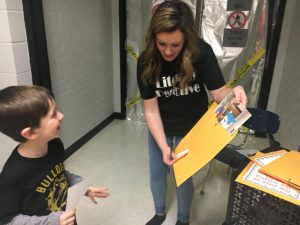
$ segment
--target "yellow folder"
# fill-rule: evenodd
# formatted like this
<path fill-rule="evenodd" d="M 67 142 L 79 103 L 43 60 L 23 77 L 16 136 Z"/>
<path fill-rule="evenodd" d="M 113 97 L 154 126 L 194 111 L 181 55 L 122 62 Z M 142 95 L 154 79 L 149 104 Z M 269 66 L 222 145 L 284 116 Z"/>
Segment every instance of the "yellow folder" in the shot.
<path fill-rule="evenodd" d="M 178 145 L 175 151 L 176 155 L 186 149 L 189 149 L 189 153 L 182 158 L 175 162 L 173 167 L 175 175 L 176 185 L 179 186 L 196 172 L 204 166 L 210 161 L 236 136 L 237 132 L 236 132 L 231 135 L 224 129 L 218 121 L 214 113 L 214 110 L 218 104 L 214 103 L 209 109 L 197 123 L 190 131 L 181 141 Z"/>
<path fill-rule="evenodd" d="M 273 161 L 267 165 L 261 167 L 260 172 L 261 172 L 276 179 L 281 181 L 299 190 L 300 190 L 300 173 L 299 175 L 300 167 L 300 152 L 295 151 L 291 150 L 279 158 Z"/>

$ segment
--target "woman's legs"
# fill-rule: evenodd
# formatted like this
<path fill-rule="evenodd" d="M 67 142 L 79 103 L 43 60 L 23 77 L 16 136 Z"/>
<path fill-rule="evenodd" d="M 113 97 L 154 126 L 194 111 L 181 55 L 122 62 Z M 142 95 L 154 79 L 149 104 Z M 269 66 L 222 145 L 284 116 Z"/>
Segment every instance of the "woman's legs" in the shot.
<path fill-rule="evenodd" d="M 155 207 L 156 214 L 160 215 L 164 215 L 166 210 L 166 206 L 165 204 L 166 200 L 167 182 L 167 176 L 169 168 L 163 161 L 161 151 L 157 145 L 155 140 L 149 132 L 148 138 L 149 158 L 150 164 L 150 184 L 153 198 Z M 182 184 L 176 189 L 177 197 L 178 211 L 177 216 L 178 220 L 184 222 L 188 222 L 191 205 L 193 196 L 194 188 L 192 178 L 190 178 Z M 171 148 L 175 148 L 181 139 L 182 138 L 170 136 L 166 138 L 168 143 Z"/>
<path fill-rule="evenodd" d="M 176 189 L 177 197 L 177 204 L 178 208 L 177 219 L 183 222 L 188 222 L 189 220 L 190 209 L 191 207 L 194 191 L 193 180 L 192 182 L 192 177 L 191 177 L 183 183 Z M 182 138 L 176 137 L 175 137 L 174 143 L 176 147 Z"/>
<path fill-rule="evenodd" d="M 156 142 L 152 136 L 149 131 L 148 140 L 149 157 L 150 171 L 150 185 L 154 202 L 156 214 L 160 215 L 164 215 L 165 213 L 165 205 L 167 186 L 167 177 L 168 167 L 163 161 L 162 157 L 162 153 L 160 149 L 157 145 Z"/>
<path fill-rule="evenodd" d="M 177 219 L 183 222 L 187 222 L 189 221 L 189 217 L 192 200 L 193 198 L 194 188 L 192 180 L 192 177 L 191 177 L 187 180 L 176 189 L 177 195 L 177 202 L 178 208 Z"/>

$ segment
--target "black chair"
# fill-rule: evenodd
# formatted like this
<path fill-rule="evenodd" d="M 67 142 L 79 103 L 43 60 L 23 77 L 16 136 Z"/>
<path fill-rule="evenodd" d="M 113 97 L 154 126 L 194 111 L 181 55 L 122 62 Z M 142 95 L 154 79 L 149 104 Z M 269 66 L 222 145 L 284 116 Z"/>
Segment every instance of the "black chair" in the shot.
<path fill-rule="evenodd" d="M 280 120 L 278 115 L 270 111 L 265 110 L 256 108 L 247 108 L 249 112 L 250 112 L 252 116 L 244 123 L 244 127 L 246 127 L 249 129 L 254 131 L 258 136 L 261 135 L 265 136 L 269 139 L 270 145 L 276 145 L 280 144 L 274 140 L 273 134 L 274 134 L 278 131 L 280 123 Z M 247 132 L 244 140 L 242 144 L 241 145 L 245 144 L 249 134 L 252 132 L 250 131 L 251 132 Z"/>
<path fill-rule="evenodd" d="M 245 137 L 243 141 L 240 145 L 233 145 L 229 144 L 216 155 L 216 157 L 214 158 L 227 164 L 233 168 L 239 168 L 244 167 L 249 160 L 235 150 L 239 149 L 243 149 L 243 147 L 247 141 L 249 134 L 254 134 L 259 137 L 266 137 L 269 141 L 269 146 L 280 146 L 280 142 L 276 141 L 273 135 L 278 131 L 280 123 L 280 119 L 278 115 L 270 111 L 265 110 L 256 108 L 247 108 L 252 116 L 242 125 L 248 129 L 245 133 Z"/>
<path fill-rule="evenodd" d="M 248 136 L 251 134 L 255 134 L 256 136 L 268 138 L 270 146 L 280 146 L 280 143 L 272 136 L 278 131 L 280 123 L 280 119 L 278 115 L 270 111 L 256 108 L 247 108 L 252 116 L 242 125 L 248 129 L 245 133 L 245 137 L 242 143 L 238 145 L 234 145 L 230 144 L 226 145 L 214 158 L 230 166 L 229 168 L 236 169 L 240 169 L 245 167 L 249 163 L 249 159 L 235 150 L 242 149 L 247 141 Z M 200 194 L 204 194 L 204 189 L 207 178 L 211 168 L 211 162 L 210 162 L 208 171 L 204 180 L 201 187 Z"/>

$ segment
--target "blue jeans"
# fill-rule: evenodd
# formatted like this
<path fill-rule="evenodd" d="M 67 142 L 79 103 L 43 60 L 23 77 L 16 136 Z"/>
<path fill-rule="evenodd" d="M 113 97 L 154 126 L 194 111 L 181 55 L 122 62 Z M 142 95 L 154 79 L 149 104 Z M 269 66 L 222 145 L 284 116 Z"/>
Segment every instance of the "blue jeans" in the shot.
<path fill-rule="evenodd" d="M 156 142 L 152 136 L 149 131 L 148 140 L 149 155 L 150 165 L 150 184 L 153 198 L 155 207 L 156 214 L 160 214 L 161 215 L 166 213 L 166 209 L 165 202 L 166 204 L 167 181 L 167 175 L 170 167 L 163 162 L 162 153 Z M 193 196 L 194 188 L 192 178 L 190 178 L 182 184 L 176 189 L 177 197 L 177 206 L 178 208 L 177 219 L 183 222 L 188 222 L 191 205 Z M 167 136 L 167 142 L 171 149 L 174 149 L 182 138 L 175 136 Z"/>

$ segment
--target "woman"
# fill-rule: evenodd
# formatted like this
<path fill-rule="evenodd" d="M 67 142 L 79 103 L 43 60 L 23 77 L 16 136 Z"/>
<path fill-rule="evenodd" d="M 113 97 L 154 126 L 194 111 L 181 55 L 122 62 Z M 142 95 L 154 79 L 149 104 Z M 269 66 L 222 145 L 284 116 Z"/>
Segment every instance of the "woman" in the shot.
<path fill-rule="evenodd" d="M 209 45 L 198 37 L 194 24 L 193 15 L 189 7 L 184 3 L 178 0 L 162 2 L 155 11 L 151 20 L 146 40 L 146 49 L 138 60 L 137 73 L 138 83 L 141 95 L 144 101 L 144 110 L 149 132 L 148 142 L 150 166 L 150 182 L 156 214 L 146 225 L 160 225 L 166 219 L 166 208 L 165 204 L 167 185 L 167 174 L 170 166 L 176 161 L 176 157 L 172 151 L 180 141 L 196 123 L 208 109 L 208 98 L 206 88 L 214 101 L 219 102 L 232 91 L 237 102 L 246 105 L 247 99 L 244 89 L 240 86 L 230 89 L 226 87 L 225 82 L 212 49 Z M 177 201 L 178 209 L 176 225 L 189 225 L 189 216 L 193 193 L 192 177 L 177 188 Z"/>

